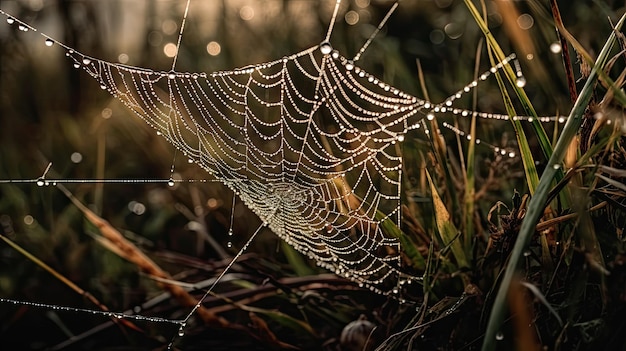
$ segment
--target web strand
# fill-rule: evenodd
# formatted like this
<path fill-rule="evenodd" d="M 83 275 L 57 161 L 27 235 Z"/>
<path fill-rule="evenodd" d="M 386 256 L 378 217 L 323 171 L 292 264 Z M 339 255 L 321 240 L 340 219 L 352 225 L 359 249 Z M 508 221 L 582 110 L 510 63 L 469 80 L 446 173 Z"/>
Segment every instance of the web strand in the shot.
<path fill-rule="evenodd" d="M 180 325 L 184 324 L 185 320 L 168 319 L 166 318 L 145 316 L 137 314 L 131 314 L 120 312 L 102 311 L 98 310 L 78 308 L 42 303 L 18 300 L 4 298 L 0 298 L 0 303 L 7 303 L 22 306 L 28 306 L 50 310 L 62 311 L 76 313 L 83 313 L 119 319 L 131 319 L 139 321 L 144 321 L 158 323 L 163 323 Z"/>
<path fill-rule="evenodd" d="M 374 39 L 382 29 L 388 20 L 394 12 L 399 5 L 400 1 L 401 0 L 397 0 L 381 21 L 377 27 L 367 40 L 353 59 L 353 62 L 357 62 L 361 56 L 366 50 Z"/>
<path fill-rule="evenodd" d="M 181 23 L 181 25 L 177 40 L 176 49 L 171 68 L 172 71 L 174 71 L 176 66 L 178 56 L 179 56 L 180 47 L 188 14 L 191 0 L 187 0 L 183 17 Z"/>
<path fill-rule="evenodd" d="M 336 0 L 335 6 L 333 12 L 333 13 L 327 32 L 324 42 L 330 42 L 330 40 L 334 26 L 339 10 L 341 2 L 341 0 Z"/>
<path fill-rule="evenodd" d="M 264 222 L 259 225 L 255 231 L 244 245 L 231 260 L 227 266 L 223 269 L 219 276 L 218 276 L 192 309 L 182 321 L 180 324 L 180 328 L 178 333 L 170 342 L 168 346 L 168 350 L 172 349 L 172 348 L 177 336 L 182 337 L 184 334 L 184 330 L 187 324 L 196 311 L 198 310 L 204 301 L 212 292 L 215 287 L 224 276 L 230 270 L 234 264 L 243 254 L 254 240 L 262 228 L 267 224 Z"/>

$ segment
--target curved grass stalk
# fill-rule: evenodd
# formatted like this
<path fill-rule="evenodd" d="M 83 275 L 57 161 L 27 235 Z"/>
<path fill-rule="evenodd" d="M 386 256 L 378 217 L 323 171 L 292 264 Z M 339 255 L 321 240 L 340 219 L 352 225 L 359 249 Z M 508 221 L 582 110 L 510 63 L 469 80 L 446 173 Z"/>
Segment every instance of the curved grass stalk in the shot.
<path fill-rule="evenodd" d="M 529 204 L 527 213 L 522 223 L 520 231 L 515 243 L 494 303 L 489 319 L 482 350 L 487 351 L 494 350 L 496 346 L 496 336 L 500 329 L 506 311 L 507 293 L 517 269 L 521 258 L 535 230 L 536 224 L 543 212 L 545 204 L 553 179 L 560 169 L 560 165 L 571 141 L 575 137 L 582 122 L 583 115 L 592 95 L 599 73 L 604 67 L 608 60 L 612 48 L 617 39 L 617 33 L 626 19 L 626 13 L 620 19 L 601 51 L 586 82 L 579 95 L 571 111 L 561 134 L 555 146 L 546 168 L 541 177 L 536 191 Z"/>
<path fill-rule="evenodd" d="M 526 113 L 530 116 L 534 117 L 531 124 L 535 132 L 544 155 L 546 158 L 550 158 L 553 152 L 551 144 L 538 118 L 537 114 L 524 89 L 516 84 L 517 77 L 515 72 L 510 65 L 504 65 L 503 71 L 515 92 Z M 538 184 L 537 172 L 527 139 L 526 138 L 520 121 L 515 120 L 511 120 L 515 131 L 530 191 L 534 193 Z M 478 26 L 482 30 L 495 58 L 500 62 L 504 61 L 506 56 L 485 22 L 478 10 L 470 0 L 463 0 Z M 507 100 L 508 94 L 503 96 L 507 108 L 507 112 L 512 113 L 510 109 L 513 105 Z M 559 180 L 563 175 L 562 170 L 559 170 Z M 501 89 L 503 94 L 507 91 Z"/>

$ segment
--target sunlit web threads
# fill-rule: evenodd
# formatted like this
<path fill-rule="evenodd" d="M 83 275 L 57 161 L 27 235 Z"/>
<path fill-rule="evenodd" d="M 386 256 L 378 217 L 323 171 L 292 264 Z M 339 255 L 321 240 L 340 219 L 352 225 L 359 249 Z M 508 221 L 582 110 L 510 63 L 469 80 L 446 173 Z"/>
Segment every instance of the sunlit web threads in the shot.
<path fill-rule="evenodd" d="M 364 45 L 352 60 L 346 59 L 330 46 L 331 24 L 325 41 L 313 48 L 270 62 L 212 74 L 151 70 L 104 62 L 78 52 L 60 43 L 77 68 L 81 68 L 98 81 L 100 85 L 127 105 L 187 157 L 242 196 L 242 200 L 277 234 L 321 265 L 377 290 L 400 274 L 398 241 L 388 237 L 381 228 L 381 222 L 390 219 L 399 222 L 400 183 L 402 158 L 395 150 L 395 143 L 403 140 L 408 130 L 419 127 L 425 117 L 433 120 L 436 114 L 449 113 L 467 116 L 475 112 L 452 107 L 452 102 L 478 84 L 473 82 L 441 104 L 436 105 L 409 95 L 369 74 L 355 64 L 369 44 Z M 478 112 L 477 117 L 507 120 L 509 116 Z M 372 240 L 348 240 L 347 233 L 357 232 Z M 371 249 L 392 248 L 389 255 L 373 255 Z M 332 24 L 336 18 L 339 5 L 336 1 Z M 497 70 L 510 61 L 506 60 L 492 68 Z M 491 74 L 491 70 L 480 77 L 483 81 Z M 280 116 L 269 120 L 266 115 Z M 263 198 L 257 194 L 273 194 Z M 381 293 L 390 292 L 386 286 Z M 348 249 L 337 249 L 344 244 Z"/>

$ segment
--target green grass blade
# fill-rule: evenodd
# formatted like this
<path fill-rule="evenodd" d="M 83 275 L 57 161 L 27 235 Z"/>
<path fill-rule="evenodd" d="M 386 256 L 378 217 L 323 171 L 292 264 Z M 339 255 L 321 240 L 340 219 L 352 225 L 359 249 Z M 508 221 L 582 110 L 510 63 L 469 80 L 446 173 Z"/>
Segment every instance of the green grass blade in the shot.
<path fill-rule="evenodd" d="M 413 268 L 421 271 L 426 268 L 426 262 L 424 258 L 420 253 L 413 241 L 391 220 L 387 218 L 382 220 L 381 219 L 386 217 L 384 213 L 377 211 L 376 218 L 382 222 L 380 223 L 382 231 L 387 234 L 398 239 L 404 253 L 411 261 Z"/>
<path fill-rule="evenodd" d="M 530 147 L 521 123 L 520 121 L 511 119 L 514 128 L 522 162 L 524 167 L 524 171 L 528 187 L 531 194 L 534 194 L 539 182 L 539 177 L 536 168 L 534 158 L 530 149 Z M 497 80 L 508 115 L 511 117 L 517 115 L 511 98 L 500 75 L 496 72 L 495 76 Z"/>
<path fill-rule="evenodd" d="M 532 126 L 538 139 L 539 144 L 545 157 L 549 159 L 553 152 L 551 143 L 542 125 L 538 119 L 537 114 L 524 89 L 516 84 L 517 76 L 511 65 L 503 65 L 503 71 L 514 90 L 518 98 L 526 113 L 533 118 Z M 493 53 L 498 61 L 501 62 L 505 60 L 506 56 L 488 27 L 478 10 L 470 0 L 463 0 L 477 24 L 483 32 L 489 45 L 493 51 Z M 511 120 L 518 139 L 521 156 L 525 166 L 525 170 L 533 173 L 534 166 L 534 162 L 527 157 L 531 155 L 529 147 L 525 137 L 523 137 L 523 130 L 520 122 Z M 558 170 L 558 179 L 562 178 L 563 174 L 563 170 Z M 532 179 L 532 174 L 527 174 L 527 179 Z M 535 168 L 534 173 L 537 173 Z"/>
<path fill-rule="evenodd" d="M 429 173 L 426 174 L 431 188 L 431 194 L 433 201 L 437 226 L 443 244 L 447 246 L 449 245 L 459 267 L 470 267 L 466 254 L 458 235 L 459 232 L 454 225 L 452 221 L 449 213 L 440 197 Z"/>
<path fill-rule="evenodd" d="M 561 135 L 556 144 L 547 167 L 542 175 L 536 191 L 529 204 L 527 213 L 522 223 L 520 231 L 515 243 L 493 306 L 488 323 L 482 350 L 487 351 L 494 350 L 496 346 L 496 336 L 500 329 L 505 316 L 508 290 L 524 252 L 535 230 L 536 224 L 543 212 L 545 203 L 554 177 L 560 168 L 552 167 L 556 165 L 560 165 L 563 159 L 571 141 L 575 137 L 582 122 L 582 118 L 592 95 L 598 76 L 598 71 L 602 70 L 609 57 L 611 50 L 617 39 L 617 32 L 623 24 L 626 17 L 624 14 L 616 26 L 617 30 L 612 32 L 601 51 L 592 70 L 571 111 Z"/>
<path fill-rule="evenodd" d="M 310 265 L 302 255 L 298 252 L 291 246 L 285 242 L 281 240 L 281 248 L 290 266 L 298 276 L 305 276 L 312 275 L 316 273 L 314 269 L 312 269 Z"/>

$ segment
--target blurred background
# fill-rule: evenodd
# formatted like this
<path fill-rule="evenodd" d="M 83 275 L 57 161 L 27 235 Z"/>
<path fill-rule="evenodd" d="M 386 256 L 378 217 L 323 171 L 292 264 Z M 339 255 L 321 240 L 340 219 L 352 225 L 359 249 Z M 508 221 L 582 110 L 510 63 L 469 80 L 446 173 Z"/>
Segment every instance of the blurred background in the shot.
<path fill-rule="evenodd" d="M 172 147 L 82 71 L 74 69 L 58 44 L 48 48 L 40 34 L 21 31 L 3 18 L 0 27 L 0 180 L 37 179 L 52 161 L 51 178 L 118 179 L 169 178 L 172 162 L 178 179 L 207 179 L 207 174 L 175 153 Z M 66 186 L 81 201 L 145 251 L 177 280 L 196 281 L 216 275 L 258 226 L 258 219 L 240 202 L 233 203 L 233 193 L 216 183 L 138 184 L 79 184 Z M 139 273 L 136 267 L 95 242 L 79 210 L 55 187 L 0 183 L 0 231 L 117 312 L 130 309 L 158 295 L 161 291 L 153 280 Z M 475 74 L 490 68 L 481 33 L 461 0 L 404 0 L 358 63 L 362 68 L 410 94 L 439 103 L 472 80 Z M 192 0 L 175 68 L 180 71 L 213 72 L 276 59 L 318 45 L 326 35 L 335 0 Z M 63 43 L 83 53 L 112 62 L 167 71 L 171 67 L 186 1 L 162 0 L 18 0 L 0 0 L 0 8 Z M 262 300 L 261 308 L 277 308 L 308 321 L 317 331 L 315 337 L 291 336 L 285 341 L 306 349 L 336 349 L 342 328 L 363 314 L 389 321 L 393 302 L 345 283 L 345 287 L 320 291 L 313 289 L 307 297 L 275 282 L 280 279 L 308 276 L 326 278 L 325 272 L 265 231 L 252 245 L 232 272 L 246 275 L 245 279 L 221 285 L 217 291 L 259 290 L 268 281 L 278 284 L 276 296 Z M 539 115 L 566 114 L 571 105 L 548 1 L 487 1 L 481 3 L 490 27 L 507 54 L 515 51 L 527 82 L 526 90 Z M 105 318 L 0 304 L 0 344 L 11 349 L 43 349 L 57 344 L 92 327 L 108 322 Z M 91 304 L 12 248 L 0 242 L 0 297 L 94 309 Z M 354 56 L 395 2 L 386 0 L 344 0 L 330 42 L 346 57 Z M 580 0 L 559 2 L 564 24 L 589 52 L 596 53 L 609 33 L 608 18 L 614 21 L 624 2 Z M 157 347 L 176 332 L 177 326 L 146 322 L 139 336 L 116 325 L 71 345 L 75 349 L 125 349 Z M 507 172 L 479 205 L 485 213 L 496 201 L 510 199 L 514 189 L 525 191 L 520 161 L 511 161 L 500 172 Z M 480 84 L 475 102 L 470 94 L 456 101 L 454 106 L 487 112 L 506 113 L 495 79 Z M 515 136 L 509 122 L 479 120 L 477 135 L 483 140 L 498 146 L 515 147 Z M 182 340 L 188 344 L 233 347 L 248 340 L 228 333 L 197 340 L 203 332 L 199 327 Z M 179 319 L 189 310 L 167 300 L 145 313 Z M 495 157 L 491 149 L 481 148 L 477 155 L 478 172 Z M 425 181 L 409 171 L 408 192 L 420 192 Z M 251 324 L 246 313 L 227 317 L 244 325 Z M 455 135 L 448 130 L 441 131 L 449 144 L 456 145 Z M 418 62 L 423 70 L 424 87 L 418 79 Z M 458 120 L 459 128 L 469 130 L 468 120 Z M 233 236 L 227 235 L 232 213 L 234 219 Z M 537 162 L 545 162 L 537 148 Z M 547 124 L 550 136 L 556 126 Z M 324 310 L 315 316 L 310 309 Z M 454 145 L 449 153 L 459 154 Z"/>

